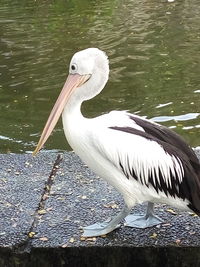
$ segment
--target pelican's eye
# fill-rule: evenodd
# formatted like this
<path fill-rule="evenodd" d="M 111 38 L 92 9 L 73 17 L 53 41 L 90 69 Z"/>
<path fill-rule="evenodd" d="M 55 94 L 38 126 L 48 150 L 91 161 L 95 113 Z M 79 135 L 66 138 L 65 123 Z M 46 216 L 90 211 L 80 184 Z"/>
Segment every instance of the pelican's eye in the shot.
<path fill-rule="evenodd" d="M 78 68 L 76 64 L 72 64 L 71 67 L 71 71 L 75 72 L 75 70 L 76 72 Z"/>

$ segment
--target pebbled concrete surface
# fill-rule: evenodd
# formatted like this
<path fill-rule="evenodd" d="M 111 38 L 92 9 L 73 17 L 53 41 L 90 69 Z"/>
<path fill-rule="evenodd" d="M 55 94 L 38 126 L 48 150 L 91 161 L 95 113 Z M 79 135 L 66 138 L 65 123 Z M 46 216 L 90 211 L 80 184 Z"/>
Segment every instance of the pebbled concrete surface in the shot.
<path fill-rule="evenodd" d="M 104 238 L 100 237 L 96 238 L 89 238 L 85 240 L 81 238 L 82 227 L 96 222 L 102 221 L 115 214 L 118 213 L 123 204 L 122 197 L 105 182 L 97 177 L 85 166 L 84 167 L 74 154 L 64 154 L 62 163 L 60 164 L 58 172 L 45 206 L 47 213 L 41 216 L 42 220 L 36 227 L 37 234 L 32 243 L 33 247 L 53 247 L 66 246 L 70 247 L 91 245 L 108 246 L 113 246 L 113 244 L 120 246 L 167 246 L 171 245 L 200 246 L 200 219 L 196 216 L 194 217 L 186 212 L 181 212 L 164 205 L 156 205 L 156 214 L 165 220 L 163 225 L 146 229 L 135 229 L 122 226 L 117 230 L 109 234 Z M 145 205 L 138 205 L 132 212 L 145 213 Z M 48 238 L 45 242 L 40 239 L 44 237 Z"/>
<path fill-rule="evenodd" d="M 1 170 L 0 171 L 0 246 L 3 247 L 14 248 L 20 246 L 27 241 L 29 231 L 34 221 L 34 215 L 38 208 L 46 179 L 49 175 L 56 157 L 56 155 L 47 155 L 41 154 L 37 159 L 29 155 L 18 155 L 8 154 L 6 155 L 0 155 Z"/>
<path fill-rule="evenodd" d="M 101 179 L 91 172 L 74 153 L 63 153 L 60 160 L 57 153 L 40 153 L 36 158 L 26 154 L 20 155 L 7 154 L 0 156 L 1 167 L 0 172 L 0 266 L 25 266 L 29 262 L 29 266 L 91 266 L 87 261 L 93 262 L 93 266 L 118 266 L 127 260 L 131 262 L 133 256 L 141 262 L 147 257 L 145 264 L 152 262 L 151 266 L 159 266 L 163 256 L 167 258 L 165 266 L 194 266 L 200 266 L 200 218 L 187 212 L 181 212 L 165 205 L 156 205 L 156 214 L 166 221 L 160 226 L 154 227 L 143 230 L 124 227 L 123 222 L 120 228 L 104 237 L 91 238 L 85 239 L 81 237 L 82 227 L 107 218 L 118 213 L 123 204 L 121 196 Z M 174 257 L 180 259 L 187 256 L 183 265 L 174 265 L 168 260 L 170 254 L 170 260 Z M 145 205 L 137 205 L 132 212 L 145 212 Z M 49 262 L 49 251 L 57 265 Z M 99 255 L 99 260 L 94 264 L 93 259 Z M 197 148 L 196 152 L 200 159 L 200 150 Z M 18 254 L 18 265 L 14 260 Z M 152 260 L 152 253 L 157 256 Z M 102 262 L 102 254 L 106 262 Z M 126 250 L 127 257 L 123 258 Z M 179 248 L 178 252 L 173 249 Z M 79 261 L 75 260 L 78 255 Z"/>

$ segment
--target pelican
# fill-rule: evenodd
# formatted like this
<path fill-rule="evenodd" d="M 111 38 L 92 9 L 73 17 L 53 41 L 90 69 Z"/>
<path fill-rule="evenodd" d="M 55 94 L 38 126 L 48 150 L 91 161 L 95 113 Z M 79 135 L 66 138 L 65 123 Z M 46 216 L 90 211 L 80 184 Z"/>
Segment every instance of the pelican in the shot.
<path fill-rule="evenodd" d="M 69 65 L 69 74 L 62 90 L 50 114 L 37 146 L 33 154 L 35 155 L 42 147 L 49 137 L 62 113 L 62 119 L 64 131 L 69 144 L 75 152 L 82 160 L 86 164 L 98 175 L 104 179 L 116 189 L 123 197 L 125 205 L 119 214 L 115 217 L 100 223 L 96 223 L 84 228 L 83 236 L 88 237 L 105 235 L 119 227 L 121 221 L 125 218 L 127 226 L 143 228 L 150 227 L 162 222 L 153 212 L 154 203 L 164 203 L 183 210 L 191 210 L 200 216 L 200 164 L 198 159 L 193 151 L 179 135 L 167 128 L 152 121 L 143 118 L 125 111 L 115 111 L 93 118 L 85 118 L 81 112 L 81 102 L 91 99 L 100 93 L 108 81 L 109 73 L 109 64 L 108 59 L 105 53 L 97 48 L 88 48 L 74 54 Z M 143 216 L 130 214 L 132 208 L 138 203 L 142 203 L 147 201 L 147 213 Z"/>

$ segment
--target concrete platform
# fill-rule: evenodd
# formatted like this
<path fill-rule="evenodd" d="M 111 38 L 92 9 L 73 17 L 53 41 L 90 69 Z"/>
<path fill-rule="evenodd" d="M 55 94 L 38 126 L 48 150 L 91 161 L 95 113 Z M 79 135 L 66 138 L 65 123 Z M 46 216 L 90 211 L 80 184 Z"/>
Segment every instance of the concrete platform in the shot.
<path fill-rule="evenodd" d="M 8 154 L 0 154 L 1 165 L 0 174 L 0 266 L 110 266 L 167 266 L 200 266 L 200 218 L 188 212 L 181 212 L 165 205 L 156 205 L 156 213 L 166 221 L 162 225 L 143 230 L 130 228 L 122 226 L 118 229 L 104 237 L 91 238 L 85 239 L 81 237 L 82 227 L 97 221 L 101 221 L 117 213 L 123 204 L 122 197 L 103 181 L 82 164 L 78 157 L 73 152 L 61 154 L 51 153 L 40 153 L 37 157 L 27 154 L 20 155 Z M 138 205 L 132 212 L 145 212 L 145 205 Z M 196 152 L 200 159 L 200 150 L 196 149 Z"/>

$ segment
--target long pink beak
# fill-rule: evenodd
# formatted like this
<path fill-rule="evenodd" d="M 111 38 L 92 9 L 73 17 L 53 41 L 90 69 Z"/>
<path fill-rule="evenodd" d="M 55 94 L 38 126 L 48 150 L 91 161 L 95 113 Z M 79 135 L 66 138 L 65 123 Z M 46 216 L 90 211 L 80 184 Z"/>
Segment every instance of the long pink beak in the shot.
<path fill-rule="evenodd" d="M 67 102 L 70 97 L 73 90 L 74 89 L 81 86 L 82 85 L 89 79 L 91 75 L 90 75 L 89 75 L 69 74 L 61 92 L 51 112 L 44 128 L 41 136 L 36 148 L 33 153 L 33 155 L 36 155 L 45 143 L 53 130 Z"/>

